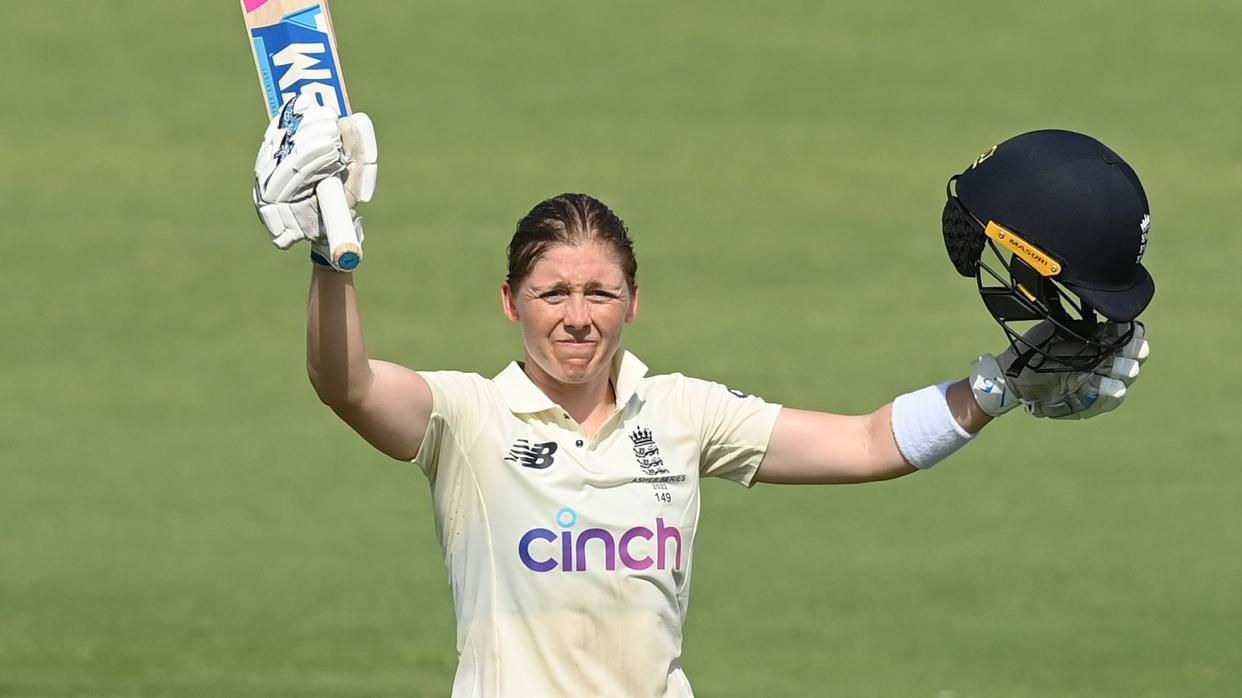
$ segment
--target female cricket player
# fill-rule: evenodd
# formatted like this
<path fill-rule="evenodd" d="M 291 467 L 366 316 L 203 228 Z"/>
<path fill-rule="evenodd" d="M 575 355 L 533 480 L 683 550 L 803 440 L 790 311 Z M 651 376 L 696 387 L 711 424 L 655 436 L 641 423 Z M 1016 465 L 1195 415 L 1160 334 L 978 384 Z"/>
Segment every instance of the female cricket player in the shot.
<path fill-rule="evenodd" d="M 417 464 L 430 481 L 437 532 L 450 576 L 456 614 L 459 661 L 452 696 L 594 696 L 683 697 L 693 695 L 680 659 L 699 513 L 699 484 L 704 477 L 724 477 L 749 487 L 759 483 L 857 483 L 892 479 L 927 469 L 969 442 L 990 420 L 1025 401 L 1031 413 L 1083 418 L 1117 407 L 1148 349 L 1139 325 L 1091 368 L 1044 374 L 1031 368 L 1044 358 L 1022 357 L 1024 343 L 976 360 L 970 377 L 905 393 L 867 415 L 851 416 L 783 407 L 719 384 L 677 374 L 651 376 L 642 361 L 624 348 L 624 327 L 639 317 L 640 289 L 633 246 L 624 222 L 602 202 L 584 194 L 565 194 L 542 201 L 520 220 L 508 248 L 508 272 L 500 288 L 503 314 L 522 329 L 521 357 L 491 378 L 454 371 L 421 371 L 368 357 L 352 274 L 331 268 L 313 193 L 315 183 L 326 176 L 341 176 L 352 205 L 370 199 L 378 153 L 369 120 L 361 113 L 342 119 L 310 102 L 298 101 L 268 129 L 256 166 L 255 205 L 279 248 L 310 239 L 313 261 L 307 339 L 309 377 L 321 400 L 374 447 L 391 457 Z M 1071 343 L 1050 319 L 1033 330 L 1045 352 Z M 1120 340 L 1122 323 L 1108 322 L 1086 341 Z M 964 212 L 984 205 L 966 200 L 966 174 L 957 185 Z"/>

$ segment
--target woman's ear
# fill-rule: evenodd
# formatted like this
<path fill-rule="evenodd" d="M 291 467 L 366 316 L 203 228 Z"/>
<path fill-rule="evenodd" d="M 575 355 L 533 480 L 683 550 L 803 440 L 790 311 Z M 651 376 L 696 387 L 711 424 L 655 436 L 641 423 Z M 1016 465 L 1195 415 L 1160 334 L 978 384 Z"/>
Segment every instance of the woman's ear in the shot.
<path fill-rule="evenodd" d="M 637 316 L 639 305 L 639 288 L 636 284 L 632 291 L 630 301 L 630 306 L 625 318 L 625 322 L 633 322 Z"/>
<path fill-rule="evenodd" d="M 501 297 L 503 310 L 506 316 L 510 321 L 515 323 L 520 322 L 520 314 L 517 307 L 517 300 L 515 296 L 516 291 L 510 285 L 508 281 L 504 281 L 501 287 Z"/>

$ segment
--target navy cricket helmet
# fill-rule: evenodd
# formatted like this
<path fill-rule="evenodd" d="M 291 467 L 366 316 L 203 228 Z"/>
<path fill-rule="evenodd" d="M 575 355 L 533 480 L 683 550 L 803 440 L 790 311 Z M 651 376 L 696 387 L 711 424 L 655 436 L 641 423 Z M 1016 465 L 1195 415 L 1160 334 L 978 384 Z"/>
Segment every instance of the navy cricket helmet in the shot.
<path fill-rule="evenodd" d="M 984 152 L 963 172 L 951 178 L 941 226 L 951 261 L 961 275 L 975 277 L 983 301 L 1023 358 L 1015 363 L 1014 372 L 1029 364 L 1038 371 L 1089 371 L 1131 339 L 1132 321 L 1148 306 L 1154 294 L 1154 280 L 1140 262 L 1147 246 L 1151 220 L 1146 194 L 1135 172 L 1119 155 L 1097 140 L 1083 134 L 1061 130 L 1041 130 L 1018 135 Z M 1022 342 L 1020 322 L 1050 320 L 1057 326 L 1055 336 L 1039 348 Z M 1097 313 L 1110 321 L 1130 326 L 1116 341 L 1104 345 L 1093 338 L 1100 323 Z M 1076 347 L 1072 354 L 1055 354 L 1049 350 L 1052 345 Z M 1001 268 L 995 270 L 982 259 L 989 249 Z"/>

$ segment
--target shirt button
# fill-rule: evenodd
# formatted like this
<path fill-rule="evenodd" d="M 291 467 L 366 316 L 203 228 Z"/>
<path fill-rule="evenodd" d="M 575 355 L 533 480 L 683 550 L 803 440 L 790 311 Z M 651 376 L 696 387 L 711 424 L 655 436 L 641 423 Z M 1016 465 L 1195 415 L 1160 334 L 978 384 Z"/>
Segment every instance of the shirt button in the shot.
<path fill-rule="evenodd" d="M 575 442 L 577 447 L 582 447 L 584 444 L 583 440 L 580 439 Z"/>

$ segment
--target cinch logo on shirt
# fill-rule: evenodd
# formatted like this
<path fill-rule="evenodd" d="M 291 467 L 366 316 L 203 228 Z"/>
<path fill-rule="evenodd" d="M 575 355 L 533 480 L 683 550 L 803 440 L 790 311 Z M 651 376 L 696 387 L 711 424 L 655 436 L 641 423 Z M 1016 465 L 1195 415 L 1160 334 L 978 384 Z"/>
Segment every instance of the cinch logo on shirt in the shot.
<path fill-rule="evenodd" d="M 535 528 L 526 532 L 518 542 L 518 556 L 526 567 L 537 572 L 547 572 L 559 568 L 563 572 L 587 572 L 590 565 L 603 565 L 605 570 L 615 571 L 618 561 L 630 570 L 666 569 L 669 561 L 669 542 L 673 543 L 673 569 L 680 570 L 682 562 L 682 540 L 680 530 L 675 526 L 665 525 L 663 518 L 656 518 L 654 529 L 644 526 L 634 527 L 616 536 L 610 531 L 600 528 L 590 528 L 577 532 L 571 530 L 577 522 L 577 511 L 567 507 L 558 510 L 555 523 L 563 529 L 559 534 L 547 528 Z"/>

